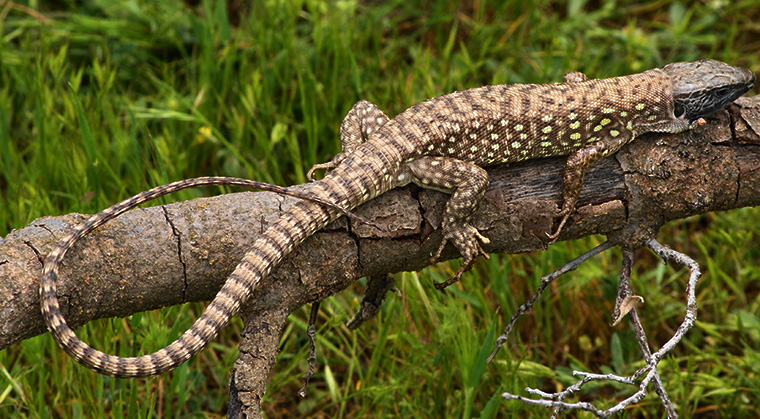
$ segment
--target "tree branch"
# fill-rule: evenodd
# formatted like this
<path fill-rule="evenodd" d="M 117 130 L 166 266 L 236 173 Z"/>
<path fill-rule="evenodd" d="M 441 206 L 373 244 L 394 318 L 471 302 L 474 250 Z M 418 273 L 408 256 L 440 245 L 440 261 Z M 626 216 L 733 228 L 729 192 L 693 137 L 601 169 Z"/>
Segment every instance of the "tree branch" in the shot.
<path fill-rule="evenodd" d="M 69 253 L 61 270 L 60 299 L 67 320 L 74 328 L 96 318 L 119 316 L 185 302 L 210 300 L 257 236 L 296 200 L 268 193 L 238 193 L 131 211 L 82 240 Z M 616 155 L 597 164 L 587 173 L 576 213 L 559 239 L 568 240 L 592 234 L 608 234 L 612 242 L 637 248 L 667 221 L 706 212 L 757 205 L 760 199 L 760 100 L 755 97 L 738 101 L 729 111 L 716 114 L 700 132 L 683 135 L 650 135 L 639 138 Z M 231 385 L 235 395 L 246 393 L 250 400 L 240 400 L 241 412 L 258 403 L 274 360 L 280 331 L 286 315 L 306 303 L 318 301 L 347 288 L 357 277 L 420 269 L 431 264 L 430 256 L 440 241 L 439 226 L 446 194 L 409 187 L 387 193 L 357 209 L 357 213 L 387 228 L 387 233 L 342 219 L 307 240 L 256 291 L 241 314 L 246 323 L 239 361 Z M 490 168 L 491 187 L 472 223 L 491 239 L 487 252 L 518 253 L 546 249 L 545 234 L 551 231 L 560 198 L 560 182 L 564 159 L 554 158 Z M 42 218 L 0 240 L 0 349 L 46 331 L 39 309 L 38 291 L 43 258 L 58 238 L 86 217 L 73 214 Z M 458 256 L 449 245 L 443 255 L 446 259 Z"/>

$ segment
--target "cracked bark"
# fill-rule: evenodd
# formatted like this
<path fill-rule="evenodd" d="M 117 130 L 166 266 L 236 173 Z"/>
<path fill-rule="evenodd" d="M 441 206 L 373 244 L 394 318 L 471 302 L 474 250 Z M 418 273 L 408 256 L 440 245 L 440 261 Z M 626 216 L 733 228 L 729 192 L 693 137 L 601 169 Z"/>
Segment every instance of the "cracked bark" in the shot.
<path fill-rule="evenodd" d="M 186 297 L 187 286 L 188 288 L 187 279 L 187 273 L 186 264 L 183 259 L 182 250 L 182 236 L 174 225 L 168 212 L 166 207 L 161 207 L 165 220 L 170 227 L 174 237 L 176 237 L 177 247 L 177 259 L 182 267 L 184 282 L 183 297 L 184 301 Z"/>
<path fill-rule="evenodd" d="M 131 211 L 82 240 L 69 253 L 62 267 L 59 295 L 65 316 L 73 328 L 96 318 L 120 316 L 190 301 L 209 301 L 257 236 L 296 200 L 269 193 L 238 193 Z M 636 140 L 616 155 L 599 163 L 587 173 L 576 213 L 560 237 L 562 241 L 592 234 L 608 234 L 610 239 L 634 247 L 668 221 L 701 213 L 757 205 L 760 197 L 760 98 L 739 99 L 736 106 L 711 118 L 698 135 L 649 135 Z M 357 213 L 385 227 L 389 231 L 378 234 L 371 226 L 351 224 L 342 219 L 308 239 L 258 288 L 240 314 L 245 323 L 239 355 L 230 378 L 230 416 L 260 416 L 259 403 L 277 353 L 278 339 L 288 313 L 309 302 L 319 301 L 345 289 L 358 277 L 424 268 L 440 240 L 439 226 L 446 194 L 409 187 L 391 192 L 357 209 Z M 490 167 L 491 188 L 472 223 L 491 239 L 488 252 L 518 253 L 544 249 L 546 245 L 539 237 L 550 231 L 560 198 L 560 182 L 563 159 L 540 159 L 506 167 Z M 0 350 L 18 341 L 46 332 L 40 314 L 37 288 L 41 277 L 42 258 L 62 234 L 86 218 L 80 214 L 41 218 L 0 240 Z M 442 255 L 447 259 L 458 256 L 450 245 Z"/>

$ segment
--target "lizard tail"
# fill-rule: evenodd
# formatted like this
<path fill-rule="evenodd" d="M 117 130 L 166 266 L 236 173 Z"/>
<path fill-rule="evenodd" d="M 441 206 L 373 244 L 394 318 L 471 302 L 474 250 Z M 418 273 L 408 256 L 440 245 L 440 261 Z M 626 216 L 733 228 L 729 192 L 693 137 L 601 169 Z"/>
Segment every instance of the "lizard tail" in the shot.
<path fill-rule="evenodd" d="M 303 201 L 297 203 L 260 237 L 256 241 L 251 251 L 247 253 L 201 316 L 182 336 L 168 346 L 156 352 L 138 357 L 121 357 L 110 355 L 94 349 L 78 338 L 66 322 L 61 311 L 56 293 L 57 289 L 58 268 L 67 251 L 77 240 L 104 223 L 141 203 L 165 194 L 193 186 L 198 186 L 199 182 L 191 185 L 185 180 L 168 186 L 158 187 L 117 204 L 93 216 L 66 237 L 48 254 L 44 266 L 40 295 L 43 316 L 52 335 L 67 354 L 86 367 L 102 374 L 124 378 L 137 378 L 158 374 L 174 368 L 189 359 L 205 347 L 245 302 L 261 279 L 277 266 L 283 257 L 306 238 L 340 215 L 335 206 Z M 324 200 L 339 197 L 345 192 L 361 193 L 361 191 L 335 190 L 336 185 L 331 182 L 319 181 L 314 193 Z M 357 183 L 351 189 L 363 187 Z M 182 187 L 175 186 L 181 182 L 185 182 Z"/>

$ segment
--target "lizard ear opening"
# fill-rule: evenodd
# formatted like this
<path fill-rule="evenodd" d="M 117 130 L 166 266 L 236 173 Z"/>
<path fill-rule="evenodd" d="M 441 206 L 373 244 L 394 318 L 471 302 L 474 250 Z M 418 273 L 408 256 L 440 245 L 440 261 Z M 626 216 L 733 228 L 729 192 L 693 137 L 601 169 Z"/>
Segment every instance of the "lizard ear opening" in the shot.
<path fill-rule="evenodd" d="M 674 106 L 674 115 L 676 118 L 680 118 L 684 113 L 685 111 L 684 107 L 680 104 L 679 103 L 675 103 Z"/>

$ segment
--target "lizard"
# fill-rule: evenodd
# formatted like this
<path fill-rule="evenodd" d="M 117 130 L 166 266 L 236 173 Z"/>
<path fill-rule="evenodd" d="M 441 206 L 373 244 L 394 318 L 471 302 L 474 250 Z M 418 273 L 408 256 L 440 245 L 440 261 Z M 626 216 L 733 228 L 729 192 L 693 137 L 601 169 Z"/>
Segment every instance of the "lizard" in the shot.
<path fill-rule="evenodd" d="M 370 101 L 358 101 L 347 114 L 340 127 L 341 152 L 328 163 L 315 165 L 308 175 L 311 179 L 315 169 L 328 169 L 323 178 L 314 182 L 310 195 L 330 204 L 305 200 L 297 202 L 259 236 L 199 318 L 181 337 L 159 351 L 137 357 L 118 357 L 100 352 L 78 339 L 62 315 L 56 295 L 57 267 L 74 240 L 64 238 L 46 257 L 40 291 L 42 313 L 49 330 L 65 352 L 86 367 L 99 373 L 124 378 L 136 378 L 159 374 L 179 365 L 203 349 L 245 302 L 262 279 L 271 272 L 301 242 L 343 214 L 339 207 L 348 211 L 396 187 L 414 183 L 422 187 L 440 190 L 451 194 L 445 206 L 441 228 L 444 237 L 433 259 L 437 259 L 447 242 L 452 242 L 464 259 L 452 279 L 436 285 L 439 289 L 458 280 L 484 251 L 481 245 L 490 241 L 468 222 L 482 199 L 490 181 L 484 167 L 546 157 L 567 156 L 562 179 L 562 203 L 557 212 L 558 226 L 550 238 L 556 238 L 574 210 L 586 169 L 644 133 L 680 133 L 705 123 L 704 118 L 727 106 L 754 86 L 756 78 L 751 71 L 713 60 L 691 62 L 680 62 L 626 76 L 591 80 L 581 73 L 569 73 L 561 83 L 497 85 L 480 87 L 439 96 L 413 106 L 391 119 Z M 88 230 L 88 220 L 76 230 Z M 111 218 L 111 211 L 99 220 Z"/>

